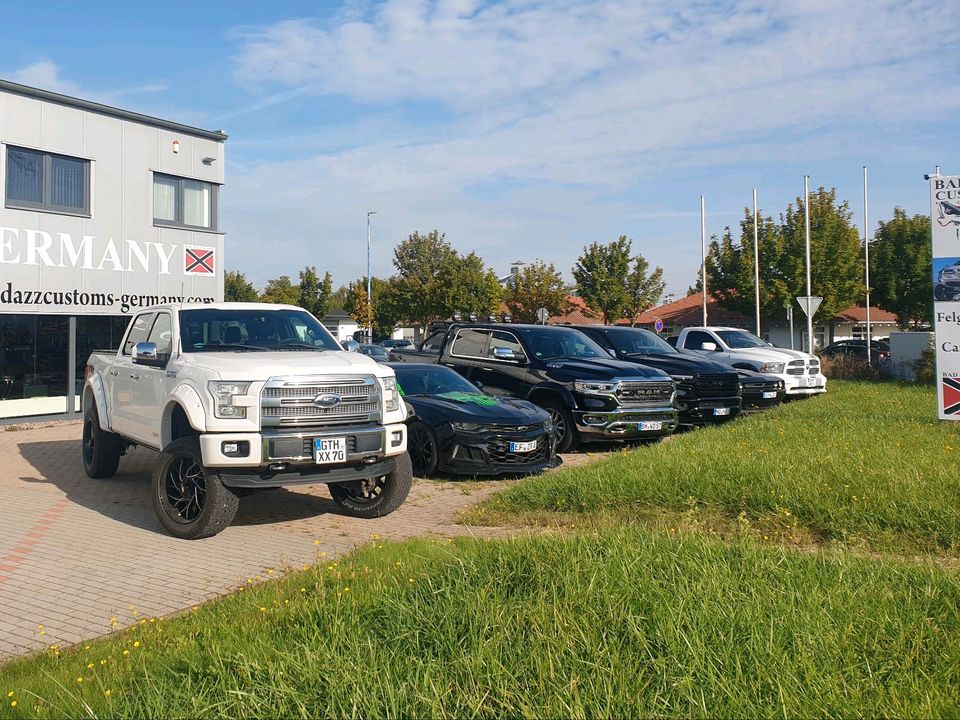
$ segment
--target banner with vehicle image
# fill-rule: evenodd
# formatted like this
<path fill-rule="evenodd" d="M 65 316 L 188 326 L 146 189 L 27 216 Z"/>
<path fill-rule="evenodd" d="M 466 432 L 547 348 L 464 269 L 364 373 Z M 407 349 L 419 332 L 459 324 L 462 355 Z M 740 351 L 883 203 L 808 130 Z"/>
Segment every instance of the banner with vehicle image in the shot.
<path fill-rule="evenodd" d="M 960 176 L 932 176 L 930 180 L 931 194 L 932 264 L 934 295 L 934 318 L 938 387 L 938 413 L 940 419 L 960 420 Z"/>

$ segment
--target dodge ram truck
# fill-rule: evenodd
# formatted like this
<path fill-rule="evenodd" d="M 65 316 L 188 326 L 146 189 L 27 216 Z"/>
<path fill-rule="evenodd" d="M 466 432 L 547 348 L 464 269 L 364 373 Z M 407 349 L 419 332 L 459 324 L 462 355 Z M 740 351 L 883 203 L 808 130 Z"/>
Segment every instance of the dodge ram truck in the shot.
<path fill-rule="evenodd" d="M 818 357 L 802 352 L 773 346 L 755 335 L 743 329 L 728 327 L 690 327 L 682 329 L 676 338 L 670 338 L 670 342 L 678 349 L 696 352 L 712 359 L 736 367 L 778 377 L 784 381 L 787 397 L 806 396 L 826 392 L 826 378 L 822 373 Z"/>
<path fill-rule="evenodd" d="M 676 387 L 669 375 L 659 370 L 613 359 L 607 352 L 584 334 L 570 327 L 472 322 L 451 324 L 444 332 L 437 353 L 391 353 L 394 361 L 433 362 L 451 367 L 491 395 L 517 397 L 530 400 L 549 412 L 558 434 L 557 451 L 562 452 L 573 450 L 582 442 L 654 438 L 672 433 L 677 428 Z"/>
<path fill-rule="evenodd" d="M 142 310 L 131 319 L 118 351 L 95 351 L 87 361 L 83 391 L 82 459 L 86 473 L 92 478 L 113 477 L 124 451 L 137 444 L 160 452 L 152 474 L 152 504 L 163 527 L 177 538 L 194 539 L 214 535 L 230 524 L 237 510 L 239 497 L 263 489 L 298 484 L 327 483 L 334 502 L 350 516 L 376 518 L 398 509 L 410 490 L 412 471 L 406 448 L 406 408 L 397 389 L 394 371 L 361 354 L 344 351 L 323 325 L 305 310 L 293 306 L 252 303 L 221 303 L 201 305 L 159 306 Z"/>

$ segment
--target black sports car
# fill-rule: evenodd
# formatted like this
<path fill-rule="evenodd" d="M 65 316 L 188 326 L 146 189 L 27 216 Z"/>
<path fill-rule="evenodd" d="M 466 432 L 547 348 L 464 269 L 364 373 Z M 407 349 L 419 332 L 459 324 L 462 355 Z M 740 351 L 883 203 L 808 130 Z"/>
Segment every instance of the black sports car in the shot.
<path fill-rule="evenodd" d="M 408 448 L 415 474 L 422 476 L 438 471 L 474 475 L 493 475 L 505 473 L 535 473 L 557 464 L 556 449 L 556 432 L 548 413 L 530 402 L 519 399 L 486 395 L 460 375 L 448 367 L 422 363 L 389 363 L 396 373 L 398 388 L 405 402 L 415 412 L 408 420 Z"/>
<path fill-rule="evenodd" d="M 743 413 L 750 413 L 776 406 L 782 402 L 786 393 L 784 381 L 777 377 L 763 374 L 754 371 L 737 368 L 740 380 Z"/>

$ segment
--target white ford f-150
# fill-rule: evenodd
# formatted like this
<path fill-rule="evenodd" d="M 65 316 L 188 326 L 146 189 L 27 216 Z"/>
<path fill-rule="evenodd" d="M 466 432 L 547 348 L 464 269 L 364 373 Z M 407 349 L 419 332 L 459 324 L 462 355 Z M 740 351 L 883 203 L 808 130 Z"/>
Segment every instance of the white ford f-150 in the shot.
<path fill-rule="evenodd" d="M 822 374 L 819 358 L 807 353 L 773 346 L 755 335 L 743 329 L 728 327 L 691 327 L 682 329 L 677 337 L 668 339 L 676 348 L 696 352 L 732 366 L 778 377 L 784 381 L 787 396 L 797 396 L 817 394 L 826 392 L 826 377 Z"/>
<path fill-rule="evenodd" d="M 131 320 L 117 352 L 94 352 L 87 362 L 83 392 L 82 454 L 85 471 L 93 479 L 113 476 L 126 449 L 139 444 L 161 452 L 152 475 L 152 503 L 161 523 L 173 536 L 190 539 L 212 536 L 231 523 L 240 497 L 260 489 L 296 484 L 327 483 L 333 500 L 348 514 L 373 519 L 399 508 L 410 490 L 412 471 L 406 448 L 406 408 L 397 389 L 393 370 L 361 354 L 345 352 L 320 322 L 300 307 L 254 303 L 221 303 L 204 305 L 160 306 L 141 310 Z"/>

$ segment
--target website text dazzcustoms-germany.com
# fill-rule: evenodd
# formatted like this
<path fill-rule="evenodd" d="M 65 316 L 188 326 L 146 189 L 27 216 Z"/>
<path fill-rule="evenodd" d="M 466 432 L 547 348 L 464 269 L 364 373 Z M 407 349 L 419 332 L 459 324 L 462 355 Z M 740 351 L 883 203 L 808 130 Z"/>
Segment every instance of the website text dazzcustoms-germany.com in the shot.
<path fill-rule="evenodd" d="M 89 307 L 115 307 L 124 315 L 134 308 L 145 307 L 161 304 L 196 303 L 212 303 L 216 299 L 212 297 L 190 297 L 148 294 L 85 292 L 75 289 L 68 291 L 56 291 L 14 290 L 10 281 L 0 292 L 0 305 L 37 305 L 69 307 L 76 306 L 80 308 Z"/>

